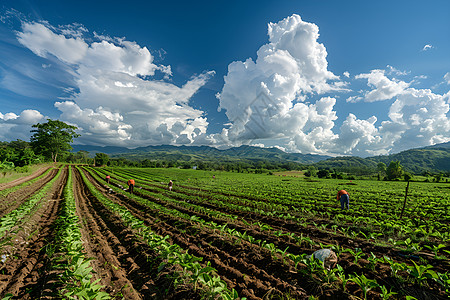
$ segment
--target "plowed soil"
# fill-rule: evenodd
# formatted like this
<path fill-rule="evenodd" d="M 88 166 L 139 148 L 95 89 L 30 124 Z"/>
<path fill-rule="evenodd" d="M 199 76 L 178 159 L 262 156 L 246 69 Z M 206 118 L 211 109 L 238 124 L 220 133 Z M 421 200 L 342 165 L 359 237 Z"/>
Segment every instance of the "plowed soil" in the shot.
<path fill-rule="evenodd" d="M 131 211 L 160 235 L 170 235 L 173 241 L 197 256 L 203 257 L 208 260 L 230 287 L 238 290 L 239 294 L 250 299 L 258 299 L 268 295 L 275 296 L 288 295 L 296 299 L 306 298 L 311 295 L 332 299 L 348 299 L 352 295 L 363 297 L 361 289 L 353 282 L 348 282 L 347 287 L 349 294 L 322 284 L 294 270 L 292 265 L 266 250 L 246 242 L 238 241 L 231 237 L 227 238 L 208 229 L 177 217 L 162 214 L 157 210 L 153 210 L 123 195 L 111 196 Z M 232 222 L 187 209 L 183 206 L 139 193 L 140 188 L 155 192 L 157 191 L 175 199 L 182 200 L 182 195 L 144 187 L 136 187 L 135 194 L 166 207 L 175 209 L 185 214 L 197 216 L 206 221 L 213 221 L 218 224 L 226 224 L 230 228 L 247 233 L 257 239 L 264 240 L 275 245 L 280 249 L 288 248 L 290 253 L 311 253 L 320 248 L 311 248 L 305 243 L 300 245 L 288 237 L 290 233 L 311 238 L 317 243 L 338 245 L 350 249 L 360 248 L 365 253 L 372 253 L 379 257 L 388 256 L 412 266 L 412 260 L 423 264 L 423 261 L 433 266 L 434 270 L 443 273 L 449 270 L 448 261 L 436 260 L 432 254 L 423 252 L 410 256 L 390 247 L 379 246 L 365 240 L 327 233 L 314 226 L 305 226 L 278 218 L 259 215 L 215 206 L 200 200 L 196 204 L 212 210 L 225 212 L 239 217 Z M 344 269 L 347 274 L 364 274 L 369 278 L 376 279 L 378 283 L 398 291 L 402 291 L 419 299 L 447 299 L 441 287 L 434 283 L 421 287 L 410 282 L 401 283 L 392 276 L 389 264 L 378 263 L 374 270 L 370 270 L 367 259 L 360 259 L 356 264 L 351 253 L 341 253 L 338 262 Z M 277 231 L 284 233 L 279 237 L 263 230 L 258 226 L 247 225 L 254 222 L 261 222 L 272 226 L 272 232 Z M 380 294 L 369 292 L 368 299 L 378 299 Z M 106 194 L 108 190 L 97 181 L 97 188 Z M 409 276 L 405 270 L 398 274 L 405 278 Z"/>
<path fill-rule="evenodd" d="M 47 174 L 42 178 L 35 182 L 30 185 L 26 186 L 8 194 L 4 197 L 0 203 L 0 218 L 14 210 L 20 206 L 26 199 L 39 190 L 47 183 L 56 175 L 58 171 L 57 169 L 53 169 Z M 43 172 L 39 172 L 39 174 L 33 174 L 34 176 L 30 178 L 30 180 L 35 178 L 39 176 L 47 170 L 46 168 Z M 6 187 L 9 188 L 18 184 L 14 184 L 14 185 Z M 19 184 L 23 182 L 17 183 Z"/>
<path fill-rule="evenodd" d="M 15 296 L 14 299 L 38 299 L 44 290 L 48 277 L 46 271 L 46 267 L 49 262 L 46 252 L 46 246 L 53 240 L 54 234 L 54 228 L 53 224 L 58 217 L 59 205 L 61 200 L 62 190 L 67 179 L 67 169 L 65 168 L 59 179 L 48 194 L 42 203 L 20 226 L 20 230 L 12 230 L 9 236 L 11 242 L 2 248 L 3 255 L 7 256 L 6 262 L 1 264 L 0 274 L 0 294 L 2 297 L 9 293 Z M 57 170 L 51 172 L 39 183 L 41 186 L 52 179 L 56 174 Z M 25 193 L 29 195 L 31 190 L 36 190 L 39 188 L 33 184 Z"/>
<path fill-rule="evenodd" d="M 98 181 L 87 172 L 82 171 L 95 188 L 112 201 L 125 207 L 137 218 L 157 234 L 170 237 L 170 242 L 177 244 L 194 256 L 201 257 L 204 267 L 208 261 L 230 288 L 236 289 L 241 297 L 249 299 L 308 299 L 312 296 L 321 299 L 354 299 L 363 298 L 362 290 L 356 283 L 349 281 L 345 292 L 339 284 L 331 284 L 310 273 L 305 265 L 300 264 L 298 268 L 282 254 L 205 226 L 198 222 L 164 213 L 129 197 L 127 193 L 113 193 L 103 181 Z M 90 193 L 78 170 L 74 170 L 74 195 L 76 203 L 76 212 L 79 217 L 84 248 L 94 270 L 94 280 L 98 278 L 105 291 L 115 299 L 201 299 L 202 294 L 190 284 L 174 286 L 174 274 L 181 267 L 167 266 L 162 272 L 158 272 L 158 267 L 162 261 L 152 249 L 139 239 L 137 235 Z M 8 258 L 0 264 L 0 298 L 11 292 L 15 299 L 54 299 L 58 273 L 50 269 L 50 261 L 46 249 L 52 243 L 56 228 L 54 224 L 59 214 L 62 191 L 67 180 L 67 166 L 46 199 L 21 225 L 21 230 L 12 230 L 0 245 L 2 252 Z M 293 254 L 311 253 L 320 248 L 306 242 L 298 243 L 290 235 L 309 237 L 317 244 L 331 244 L 351 249 L 360 248 L 365 253 L 372 253 L 379 257 L 388 256 L 411 265 L 413 260 L 432 264 L 435 271 L 443 273 L 450 269 L 446 262 L 435 260 L 431 254 L 424 252 L 411 257 L 389 247 L 378 246 L 368 241 L 329 233 L 312 226 L 306 226 L 274 217 L 270 217 L 216 206 L 210 202 L 199 199 L 193 202 L 210 210 L 227 213 L 237 217 L 233 220 L 191 210 L 174 202 L 143 195 L 138 187 L 134 192 L 144 199 L 191 216 L 214 222 L 250 236 Z M 371 271 L 368 260 L 360 259 L 356 264 L 351 253 L 339 253 L 338 264 L 344 269 L 346 274 L 362 274 L 395 291 L 402 291 L 419 299 L 447 299 L 441 287 L 431 281 L 425 286 L 419 286 L 409 281 L 400 282 L 392 276 L 390 266 L 381 262 Z M 7 195 L 0 205 L 0 218 L 15 209 L 54 177 L 57 172 L 56 168 L 35 183 Z M 166 192 L 147 186 L 141 190 L 158 191 L 171 198 L 183 200 L 183 192 Z M 255 222 L 261 222 L 271 226 L 271 231 L 262 230 L 260 226 L 250 225 Z M 380 294 L 370 291 L 366 299 L 380 299 Z M 407 278 L 408 274 L 402 270 L 400 276 Z M 13 186 L 25 181 L 17 181 L 9 185 Z M 34 174 L 27 181 L 40 175 Z"/>
<path fill-rule="evenodd" d="M 12 181 L 0 184 L 0 191 L 6 189 L 20 184 L 33 179 L 39 176 L 51 167 L 47 166 L 41 168 L 32 174 L 28 176 L 22 177 Z"/>

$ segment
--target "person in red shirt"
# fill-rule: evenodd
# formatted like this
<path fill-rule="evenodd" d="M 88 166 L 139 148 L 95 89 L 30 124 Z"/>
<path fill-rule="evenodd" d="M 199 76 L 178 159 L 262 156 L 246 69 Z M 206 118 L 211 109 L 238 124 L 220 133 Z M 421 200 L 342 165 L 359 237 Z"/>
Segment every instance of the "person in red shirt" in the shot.
<path fill-rule="evenodd" d="M 340 201 L 341 207 L 341 209 L 345 209 L 345 207 L 348 211 L 349 207 L 349 194 L 348 192 L 344 190 L 340 190 L 337 195 L 337 200 Z"/>
<path fill-rule="evenodd" d="M 107 175 L 106 177 L 106 181 L 109 185 L 110 179 L 110 175 Z"/>
<path fill-rule="evenodd" d="M 133 179 L 129 179 L 127 183 L 129 187 L 129 191 L 132 195 L 133 193 L 134 186 L 135 184 L 135 180 Z"/>

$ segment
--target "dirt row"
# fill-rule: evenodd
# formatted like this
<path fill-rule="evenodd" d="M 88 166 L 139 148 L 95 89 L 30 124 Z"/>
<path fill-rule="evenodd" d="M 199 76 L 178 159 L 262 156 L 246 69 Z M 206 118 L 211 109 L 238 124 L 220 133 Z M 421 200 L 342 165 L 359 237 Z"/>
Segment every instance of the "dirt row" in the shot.
<path fill-rule="evenodd" d="M 4 197 L 0 203 L 0 218 L 4 216 L 17 208 L 29 197 L 41 189 L 43 185 L 44 185 L 54 178 L 58 171 L 58 169 L 53 169 L 46 175 L 30 185 L 27 186 L 10 193 Z M 34 176 L 30 180 L 42 175 L 47 169 L 44 169 L 44 171 L 33 174 Z"/>
<path fill-rule="evenodd" d="M 238 290 L 239 294 L 250 299 L 260 299 L 264 297 L 289 295 L 295 299 L 306 299 L 308 295 L 317 294 L 328 295 L 334 299 L 345 298 L 339 290 L 330 291 L 325 287 L 321 287 L 309 276 L 295 270 L 292 262 L 284 261 L 278 253 L 275 259 L 269 251 L 258 246 L 231 237 L 227 237 L 213 230 L 196 225 L 180 218 L 161 214 L 125 196 L 116 194 L 117 195 L 109 195 L 110 198 L 125 206 L 137 217 L 141 219 L 157 233 L 161 235 L 169 235 L 173 241 L 185 249 L 189 249 L 189 253 L 202 257 L 211 262 L 213 267 L 217 269 L 219 274 L 227 283 L 229 287 Z M 98 188 L 106 194 L 107 188 L 96 182 Z"/>
<path fill-rule="evenodd" d="M 0 183 L 0 191 L 7 189 L 25 182 L 33 179 L 41 175 L 50 168 L 52 168 L 49 166 L 45 166 L 39 169 L 35 172 L 27 176 L 22 177 L 5 183 Z"/>
<path fill-rule="evenodd" d="M 55 183 L 40 207 L 31 214 L 20 226 L 20 230 L 13 229 L 5 239 L 9 239 L 9 243 L 2 247 L 2 258 L 6 258 L 5 262 L 0 263 L 0 297 L 4 297 L 8 293 L 14 295 L 14 299 L 46 299 L 45 294 L 52 294 L 51 290 L 47 289 L 49 282 L 48 270 L 49 260 L 46 247 L 52 242 L 55 234 L 53 225 L 58 216 L 63 188 L 67 179 L 67 168 L 65 168 L 57 182 Z M 55 172 L 51 172 L 44 181 L 40 181 L 41 186 L 47 182 L 57 174 Z"/>
<path fill-rule="evenodd" d="M 361 248 L 366 253 L 372 252 L 378 257 L 388 256 L 392 257 L 397 261 L 401 261 L 411 264 L 411 257 L 405 256 L 400 256 L 399 251 L 386 247 L 377 246 L 367 241 L 358 239 L 351 239 L 347 237 L 338 235 L 333 235 L 319 230 L 313 226 L 304 227 L 296 223 L 270 217 L 256 216 L 249 218 L 247 213 L 246 221 L 261 221 L 272 226 L 276 230 L 286 231 L 300 235 L 307 236 L 313 239 L 316 243 L 331 244 L 339 245 L 350 249 Z M 391 278 L 389 265 L 378 264 L 377 269 L 373 272 L 367 269 L 368 261 L 363 259 L 357 264 L 352 263 L 353 257 L 347 253 L 343 253 L 340 258 L 338 263 L 345 268 L 347 274 L 357 273 L 358 274 L 364 274 L 370 278 L 377 279 L 378 283 L 388 286 L 396 286 L 396 290 L 403 291 L 420 299 L 426 299 L 430 297 L 436 299 L 444 297 L 439 286 L 435 285 L 424 289 L 414 285 L 397 283 L 395 279 Z M 281 249 L 289 248 L 289 252 L 294 253 L 306 253 L 318 250 L 299 246 L 286 236 L 277 238 L 273 234 L 266 232 L 262 232 L 258 226 L 247 226 L 243 222 L 237 221 L 238 222 L 228 223 L 228 227 L 236 229 L 242 232 L 246 232 L 257 239 L 265 240 L 276 245 Z M 196 215 L 207 221 L 213 221 L 220 224 L 224 224 L 223 220 L 199 213 L 187 210 L 183 207 L 154 198 L 142 195 L 140 196 L 170 208 L 174 208 L 184 213 L 192 215 Z M 422 253 L 434 266 L 436 271 L 444 272 L 449 269 L 442 261 L 438 261 L 430 258 L 428 254 Z M 148 208 L 142 206 L 138 206 L 135 213 L 139 215 L 138 211 L 147 211 L 150 215 L 158 212 L 150 212 Z M 173 224 L 174 221 L 179 223 L 181 220 L 171 220 L 165 223 Z M 202 240 L 212 240 L 207 236 L 202 236 Z M 169 233 L 173 235 L 175 229 L 170 228 Z M 126 205 L 131 202 L 128 199 Z M 405 271 L 404 277 L 408 276 Z M 190 247 L 185 242 L 185 246 Z M 139 193 L 138 189 L 135 193 Z M 416 255 L 415 259 L 419 259 Z"/>
<path fill-rule="evenodd" d="M 373 240 L 366 240 L 359 238 L 352 238 L 338 234 L 334 234 L 321 230 L 315 226 L 311 225 L 304 225 L 297 222 L 285 220 L 277 217 L 265 216 L 252 212 L 245 212 L 225 207 L 217 207 L 211 202 L 202 202 L 194 200 L 194 204 L 206 208 L 217 211 L 239 216 L 236 222 L 226 224 L 230 227 L 243 232 L 246 231 L 251 235 L 258 239 L 263 238 L 280 245 L 284 249 L 288 246 L 293 250 L 296 246 L 288 243 L 293 240 L 287 236 L 284 238 L 277 238 L 272 234 L 261 230 L 259 226 L 249 226 L 239 220 L 244 220 L 248 223 L 254 223 L 259 222 L 267 224 L 271 226 L 273 232 L 282 231 L 286 234 L 293 233 L 298 236 L 303 235 L 311 238 L 317 243 L 321 243 L 325 245 L 330 244 L 352 249 L 359 248 L 365 253 L 374 253 L 378 257 L 387 256 L 411 265 L 411 260 L 425 260 L 434 267 L 436 271 L 445 272 L 450 269 L 449 261 L 433 259 L 435 255 L 424 251 L 412 255 L 391 247 L 375 245 Z M 195 214 L 202 218 L 221 224 L 225 223 L 222 219 L 216 218 L 186 209 L 184 207 L 175 205 L 162 200 L 140 194 L 143 197 L 159 203 L 176 209 L 186 213 Z M 165 195 L 177 200 L 184 200 L 180 194 L 172 193 L 165 193 Z M 326 222 L 322 219 L 312 219 L 310 223 L 322 224 Z M 155 192 L 155 190 L 144 188 L 142 189 Z M 138 188 L 135 193 L 140 193 Z M 450 246 L 444 249 L 450 250 Z"/>
<path fill-rule="evenodd" d="M 199 295 L 188 287 L 181 287 L 176 290 L 172 288 L 173 281 L 162 276 L 158 276 L 157 271 L 160 262 L 153 251 L 145 244 L 137 239 L 134 233 L 123 224 L 121 220 L 102 205 L 96 198 L 92 196 L 83 182 L 78 171 L 75 177 L 75 194 L 77 205 L 77 211 L 82 221 L 82 232 L 85 248 L 88 256 L 94 258 L 92 264 L 97 278 L 101 279 L 100 283 L 106 287 L 106 292 L 117 299 L 200 299 Z M 167 270 L 166 275 L 170 276 L 171 271 Z"/>

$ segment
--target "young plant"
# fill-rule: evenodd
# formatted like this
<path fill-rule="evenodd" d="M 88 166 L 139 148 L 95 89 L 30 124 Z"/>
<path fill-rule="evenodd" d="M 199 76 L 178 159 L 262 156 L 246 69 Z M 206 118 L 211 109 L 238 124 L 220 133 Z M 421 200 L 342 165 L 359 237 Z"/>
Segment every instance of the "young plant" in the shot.
<path fill-rule="evenodd" d="M 438 254 L 439 250 L 446 247 L 446 245 L 442 244 L 438 244 L 440 245 L 436 245 L 428 246 L 430 245 L 425 245 L 426 248 L 432 250 L 434 252 L 435 256 L 435 257 L 433 258 L 438 259 Z"/>
<path fill-rule="evenodd" d="M 348 252 L 353 255 L 354 259 L 354 263 L 357 264 L 359 259 L 363 257 L 365 255 L 360 248 L 356 248 L 355 251 L 354 251 L 350 249 L 344 250 L 347 252 Z"/>
<path fill-rule="evenodd" d="M 346 286 L 347 282 L 352 278 L 346 276 L 346 275 L 343 268 L 338 264 L 337 267 L 337 275 L 339 279 L 340 279 L 342 283 L 344 293 L 346 290 Z"/>
<path fill-rule="evenodd" d="M 430 278 L 434 278 L 436 277 L 436 273 L 432 270 L 430 269 L 434 268 L 430 265 L 418 265 L 413 261 L 412 261 L 414 265 L 412 266 L 407 266 L 408 270 L 408 273 L 413 277 L 414 277 L 415 280 L 421 287 L 423 282 Z"/>
<path fill-rule="evenodd" d="M 366 275 L 357 275 L 355 274 L 350 280 L 354 282 L 362 289 L 364 298 L 366 300 L 367 298 L 367 294 L 371 289 L 379 286 L 376 280 L 369 279 L 364 276 Z"/>
<path fill-rule="evenodd" d="M 391 298 L 392 297 L 398 293 L 393 292 L 390 290 L 389 290 L 383 285 L 384 286 L 379 286 L 380 290 L 381 288 L 381 293 L 380 295 L 383 300 L 387 300 Z"/>

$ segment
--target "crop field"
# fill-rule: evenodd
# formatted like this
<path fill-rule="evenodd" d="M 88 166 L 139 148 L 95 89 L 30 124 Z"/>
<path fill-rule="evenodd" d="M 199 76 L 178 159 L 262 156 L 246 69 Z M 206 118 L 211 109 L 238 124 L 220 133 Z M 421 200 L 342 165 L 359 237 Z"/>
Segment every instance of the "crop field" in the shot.
<path fill-rule="evenodd" d="M 319 179 L 313 180 L 303 177 L 170 169 L 95 168 L 85 166 L 61 165 L 43 168 L 29 176 L 0 184 L 0 299 L 402 299 L 448 299 L 450 294 L 450 183 L 410 182 L 404 210 L 406 182 Z M 327 247 L 337 254 L 337 264 L 329 269 L 309 254 Z M 350 210 L 341 210 L 335 196 L 340 189 L 346 189 L 350 195 Z M 128 191 L 127 182 L 131 178 L 136 182 L 133 195 Z M 173 190 L 167 189 L 169 180 L 174 181 Z M 105 182 L 106 174 L 111 176 L 110 183 Z"/>

